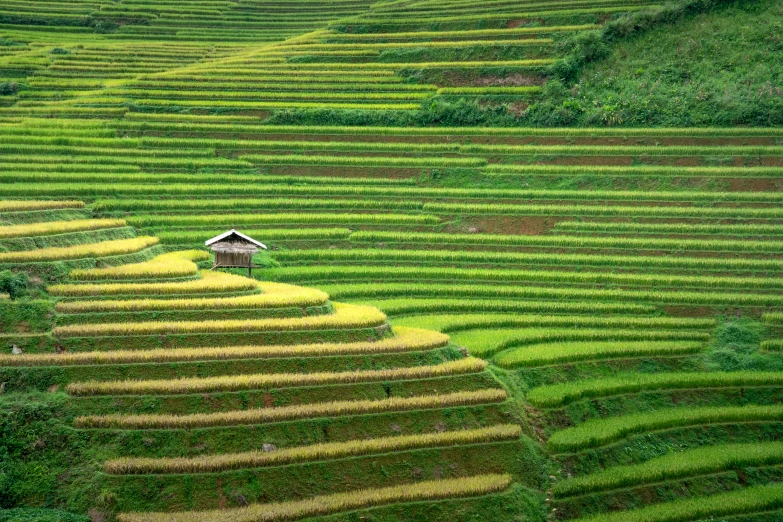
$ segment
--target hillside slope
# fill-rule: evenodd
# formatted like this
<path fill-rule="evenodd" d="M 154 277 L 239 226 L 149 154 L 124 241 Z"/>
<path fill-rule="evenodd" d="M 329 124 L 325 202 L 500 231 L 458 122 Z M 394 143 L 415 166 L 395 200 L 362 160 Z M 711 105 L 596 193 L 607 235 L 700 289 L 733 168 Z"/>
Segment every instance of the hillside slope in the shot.
<path fill-rule="evenodd" d="M 609 56 L 588 66 L 570 90 L 550 88 L 548 92 L 551 96 L 540 110 L 541 120 L 546 122 L 547 110 L 554 113 L 548 123 L 585 125 L 680 126 L 783 125 L 783 3 L 773 0 L 739 2 L 647 31 L 627 40 L 613 42 Z"/>
<path fill-rule="evenodd" d="M 575 50 L 595 58 L 614 29 L 685 8 L 646 0 L 346 0 L 337 8 L 320 0 L 93 0 L 0 2 L 0 195 L 0 522 L 242 522 L 305 520 L 309 522 L 693 522 L 708 519 L 779 522 L 783 497 L 783 127 L 766 125 L 775 114 L 753 126 L 607 128 L 617 111 L 577 97 L 545 74 L 580 71 Z M 254 258 L 258 271 L 214 270 L 204 241 L 234 227 L 270 247 Z M 591 120 L 595 126 L 545 128 L 519 125 L 556 115 L 553 125 Z M 616 43 L 616 50 L 642 42 L 659 45 L 645 35 Z M 633 50 L 648 62 L 669 51 Z M 687 0 L 706 9 L 721 0 Z"/>

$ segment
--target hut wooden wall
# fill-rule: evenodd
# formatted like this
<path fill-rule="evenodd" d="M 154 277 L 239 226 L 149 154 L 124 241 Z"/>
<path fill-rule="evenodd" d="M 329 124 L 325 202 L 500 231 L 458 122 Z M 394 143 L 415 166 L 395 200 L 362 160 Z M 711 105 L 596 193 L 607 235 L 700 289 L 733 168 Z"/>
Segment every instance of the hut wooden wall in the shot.
<path fill-rule="evenodd" d="M 252 259 L 252 253 L 238 253 L 216 252 L 216 264 L 219 266 L 226 266 L 247 267 L 251 265 Z"/>

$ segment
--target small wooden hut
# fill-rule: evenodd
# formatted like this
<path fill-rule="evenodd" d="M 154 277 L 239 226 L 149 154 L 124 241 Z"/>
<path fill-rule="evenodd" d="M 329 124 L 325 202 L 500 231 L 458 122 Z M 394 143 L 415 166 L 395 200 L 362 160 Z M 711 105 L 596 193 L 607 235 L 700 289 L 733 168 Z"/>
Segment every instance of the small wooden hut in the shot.
<path fill-rule="evenodd" d="M 249 277 L 252 275 L 252 256 L 257 253 L 260 249 L 266 250 L 268 248 L 264 244 L 233 229 L 226 232 L 206 241 L 204 246 L 208 246 L 215 254 L 215 260 L 212 269 L 219 268 L 247 268 Z"/>

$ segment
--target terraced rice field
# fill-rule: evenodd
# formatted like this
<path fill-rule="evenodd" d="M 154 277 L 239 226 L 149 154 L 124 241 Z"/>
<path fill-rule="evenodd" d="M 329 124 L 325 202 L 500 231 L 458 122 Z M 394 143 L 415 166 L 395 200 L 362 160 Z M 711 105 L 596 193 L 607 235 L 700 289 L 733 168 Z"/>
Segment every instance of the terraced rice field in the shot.
<path fill-rule="evenodd" d="M 27 272 L 41 292 L 26 300 L 0 293 L 1 320 L 0 342 L 23 353 L 0 352 L 0 381 L 9 397 L 49 395 L 79 445 L 79 471 L 61 478 L 69 499 L 50 498 L 48 503 L 125 522 L 280 520 L 473 520 L 686 521 L 717 517 L 773 521 L 783 507 L 781 377 L 783 342 L 783 128 L 527 128 L 406 125 L 429 107 L 462 99 L 519 108 L 538 95 L 563 40 L 606 23 L 612 16 L 657 7 L 655 1 L 537 2 L 434 0 L 319 2 L 84 0 L 28 3 L 0 0 L 0 42 L 0 81 L 15 87 L 0 103 L 0 271 Z M 214 271 L 204 241 L 233 227 L 269 245 L 251 279 L 240 270 Z"/>
<path fill-rule="evenodd" d="M 465 356 L 443 333 L 404 327 L 392 329 L 383 313 L 372 307 L 331 302 L 325 292 L 279 283 L 264 283 L 238 275 L 197 269 L 210 257 L 202 250 L 162 252 L 155 243 L 121 257 L 95 255 L 75 261 L 64 255 L 58 263 L 75 263 L 70 282 L 48 286 L 50 295 L 57 297 L 54 325 L 48 332 L 3 335 L 26 353 L 0 355 L 2 371 L 23 390 L 51 385 L 67 394 L 67 414 L 103 461 L 102 487 L 125 492 L 116 507 L 121 520 L 161 519 L 164 515 L 137 511 L 182 511 L 180 518 L 196 516 L 209 521 L 226 488 L 238 488 L 249 506 L 231 511 L 231 516 L 250 520 L 265 512 L 288 518 L 415 501 L 441 501 L 505 493 L 520 470 L 513 457 L 523 448 L 506 389 L 489 373 L 485 360 Z M 4 228 L 42 230 L 46 223 L 58 223 L 42 240 L 56 240 L 62 222 L 78 224 L 82 216 L 74 214 L 71 220 L 32 222 L 42 211 L 20 204 L 1 217 L 27 223 Z M 105 221 L 93 224 L 81 239 L 96 252 L 101 224 L 109 228 L 125 222 Z M 181 477 L 200 482 L 199 489 L 212 491 L 192 503 Z M 140 433 L 139 445 L 127 445 L 126 435 Z M 421 468 L 417 477 L 400 458 Z M 63 212 L 54 202 L 46 212 Z M 457 509 L 479 509 L 470 503 Z M 44 247 L 24 253 L 44 252 Z M 148 437 L 159 439 L 149 446 Z"/>

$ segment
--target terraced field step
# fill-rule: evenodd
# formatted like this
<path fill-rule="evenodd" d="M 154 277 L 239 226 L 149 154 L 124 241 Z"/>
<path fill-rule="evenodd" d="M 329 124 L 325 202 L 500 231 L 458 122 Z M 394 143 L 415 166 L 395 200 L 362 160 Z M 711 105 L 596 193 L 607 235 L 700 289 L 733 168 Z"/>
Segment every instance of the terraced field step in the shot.
<path fill-rule="evenodd" d="M 772 339 L 766 340 L 761 342 L 760 348 L 763 350 L 772 351 L 783 351 L 783 339 Z"/>
<path fill-rule="evenodd" d="M 42 236 L 75 232 L 91 231 L 108 228 L 116 228 L 123 227 L 127 225 L 126 221 L 122 219 L 86 219 L 84 220 L 55 221 L 27 224 L 0 226 L 0 240 L 11 238 L 19 238 L 37 236 Z"/>
<path fill-rule="evenodd" d="M 228 273 L 199 270 L 200 278 L 191 281 L 175 282 L 125 283 L 88 283 L 51 285 L 47 289 L 50 294 L 59 297 L 88 297 L 134 295 L 155 295 L 159 296 L 172 295 L 253 291 L 258 289 L 258 283 L 254 280 Z M 84 306 L 79 311 L 86 311 Z M 70 307 L 65 306 L 65 311 Z"/>
<path fill-rule="evenodd" d="M 14 253 L 21 256 L 23 252 L 32 252 L 46 248 L 48 252 L 55 248 L 67 248 L 101 243 L 105 244 L 110 241 L 129 240 L 138 237 L 136 230 L 128 225 L 119 227 L 101 228 L 89 230 L 61 233 L 50 235 L 40 235 L 0 239 L 0 244 L 5 252 Z M 144 256 L 153 254 L 153 249 L 149 248 L 138 252 L 133 252 L 123 255 L 130 256 L 139 255 Z M 67 264 L 88 264 L 88 258 L 70 259 Z M 114 256 L 104 256 L 101 264 L 109 258 Z M 38 261 L 39 265 L 48 261 Z"/>
<path fill-rule="evenodd" d="M 74 270 L 69 274 L 71 278 L 78 280 L 112 280 L 160 278 L 175 278 L 193 276 L 198 275 L 198 268 L 195 262 L 207 260 L 211 257 L 206 251 L 196 250 L 173 252 L 159 255 L 146 262 L 107 268 L 98 268 L 86 270 Z"/>
<path fill-rule="evenodd" d="M 525 145 L 470 143 L 426 143 L 343 141 L 251 140 L 160 138 L 154 137 L 132 138 L 106 138 L 76 137 L 68 138 L 68 146 L 59 146 L 56 138 L 42 136 L 7 136 L 3 151 L 13 153 L 33 145 L 40 146 L 42 151 L 51 150 L 55 151 L 70 147 L 87 150 L 95 149 L 115 148 L 123 155 L 135 152 L 159 153 L 178 148 L 187 148 L 189 154 L 205 156 L 201 151 L 212 149 L 251 151 L 280 150 L 284 151 L 379 152 L 396 152 L 429 154 L 450 153 L 524 156 L 529 155 L 620 156 L 711 156 L 722 155 L 763 157 L 783 155 L 783 147 L 774 145 L 695 146 L 687 145 L 652 146 L 648 145 Z M 422 97 L 420 93 L 403 93 L 395 96 Z M 139 100 L 139 104 L 155 104 L 155 100 Z M 176 100 L 184 106 L 200 102 Z M 171 91 L 151 91 L 158 92 L 163 96 L 171 95 Z M 158 100 L 163 104 L 177 105 L 167 100 Z M 204 92 L 205 97 L 214 96 L 214 93 Z M 369 64 L 355 64 L 362 69 Z M 378 104 L 367 104 L 372 109 Z M 406 108 L 409 104 L 396 104 Z M 393 94 L 381 94 L 390 98 Z M 221 102 L 226 104 L 242 102 Z M 251 159 L 254 154 L 246 154 Z M 247 94 L 239 92 L 240 97 Z M 251 107 L 256 103 L 247 103 Z"/>
<path fill-rule="evenodd" d="M 675 269 L 685 270 L 690 269 L 725 271 L 736 270 L 783 270 L 783 262 L 773 259 L 738 258 L 693 256 L 655 254 L 621 255 L 581 254 L 522 252 L 473 251 L 461 251 L 454 244 L 455 250 L 438 250 L 434 249 L 420 250 L 354 248 L 346 250 L 332 249 L 309 249 L 281 250 L 274 253 L 274 258 L 291 266 L 302 264 L 330 262 L 355 263 L 364 265 L 406 263 L 418 263 L 423 265 L 454 264 L 464 265 L 483 264 L 545 265 L 589 267 L 620 267 L 653 269 L 657 272 Z M 349 235 L 344 236 L 335 232 L 334 239 L 350 239 Z M 292 234 L 290 238 L 295 239 L 298 235 Z M 204 233 L 197 237 L 207 237 Z"/>
<path fill-rule="evenodd" d="M 229 115 L 155 114 L 129 112 L 122 120 L 105 122 L 101 120 L 92 121 L 89 126 L 96 129 L 170 131 L 221 131 L 249 134 L 266 134 L 380 136 L 403 136 L 411 138 L 422 136 L 465 136 L 535 138 L 545 137 L 594 139 L 613 138 L 678 138 L 682 140 L 729 138 L 777 137 L 783 135 L 779 128 L 769 127 L 655 128 L 632 128 L 616 129 L 604 127 L 569 128 L 517 127 L 446 127 L 442 126 L 420 127 L 312 125 L 280 125 L 262 124 L 254 117 Z M 345 82 L 401 82 L 400 78 L 375 71 L 366 76 L 348 77 Z M 207 82 L 232 81 L 242 84 L 248 82 L 238 77 L 229 77 L 225 80 L 206 76 L 176 76 L 183 80 L 202 79 Z M 49 120 L 29 118 L 28 125 L 38 128 L 50 125 Z M 547 167 L 543 168 L 588 169 L 592 167 L 569 166 Z M 377 36 L 371 33 L 358 34 L 343 35 L 357 38 Z M 317 81 L 317 76 L 299 78 L 300 81 Z M 542 167 L 538 165 L 517 167 L 534 169 Z M 718 171 L 726 167 L 711 167 Z M 640 166 L 639 169 L 659 167 Z M 740 170 L 753 167 L 742 167 L 735 170 Z M 252 78 L 250 82 L 260 81 Z"/>
<path fill-rule="evenodd" d="M 328 265 L 269 269 L 263 275 L 273 280 L 303 282 L 342 281 L 346 282 L 361 281 L 472 281 L 478 283 L 506 282 L 516 284 L 538 284 L 557 283 L 561 285 L 586 285 L 601 284 L 634 287 L 719 289 L 735 289 L 739 288 L 761 290 L 777 289 L 783 287 L 783 278 L 701 276 L 654 274 L 621 274 L 602 272 L 589 272 L 528 270 L 432 267 L 388 266 L 381 267 Z"/>
<path fill-rule="evenodd" d="M 70 353 L 27 354 L 17 355 L 0 354 L 0 365 L 5 366 L 31 367 L 40 366 L 70 366 L 157 363 L 190 361 L 235 360 L 263 358 L 310 357 L 394 353 L 425 351 L 446 346 L 450 340 L 448 336 L 437 332 L 412 328 L 398 327 L 394 329 L 395 336 L 375 341 L 367 341 L 348 343 L 318 343 L 293 345 L 242 346 L 191 348 L 170 348 L 166 349 L 98 351 Z"/>
<path fill-rule="evenodd" d="M 623 331 L 605 330 L 596 332 L 586 332 L 576 331 L 560 333 L 560 336 L 578 340 L 564 342 L 553 342 L 534 344 L 538 339 L 557 338 L 558 334 L 545 331 L 539 333 L 537 340 L 535 333 L 529 338 L 513 338 L 500 345 L 484 351 L 490 355 L 494 351 L 527 342 L 531 343 L 522 348 L 503 351 L 492 360 L 503 368 L 532 367 L 567 364 L 576 362 L 601 360 L 684 356 L 700 352 L 704 349 L 704 342 L 709 339 L 709 335 L 704 333 L 653 331 L 643 332 L 631 331 L 624 335 Z M 641 341 L 577 341 L 581 339 L 623 339 L 626 334 L 629 339 L 646 339 Z"/>
<path fill-rule="evenodd" d="M 67 260 L 114 256 L 125 254 L 135 253 L 155 245 L 159 242 L 156 237 L 142 236 L 132 238 L 106 241 L 66 247 L 53 247 L 27 251 L 5 252 L 0 252 L 0 264 L 13 264 Z"/>
<path fill-rule="evenodd" d="M 393 436 L 366 440 L 354 440 L 342 442 L 335 442 L 280 449 L 272 452 L 254 451 L 236 454 L 209 455 L 191 458 L 122 458 L 105 462 L 103 466 L 104 472 L 119 475 L 134 474 L 193 473 L 207 473 L 238 469 L 291 464 L 295 463 L 385 452 L 427 447 L 449 446 L 459 444 L 472 444 L 517 439 L 521 434 L 521 428 L 513 423 L 482 428 L 421 434 Z"/>
<path fill-rule="evenodd" d="M 327 301 L 322 304 L 310 305 L 302 307 L 294 305 L 269 308 L 244 308 L 180 309 L 137 311 L 130 310 L 126 311 L 121 310 L 105 313 L 99 312 L 64 314 L 57 314 L 55 320 L 56 325 L 61 326 L 102 322 L 118 323 L 123 322 L 143 322 L 154 321 L 175 322 L 205 320 L 244 320 L 270 318 L 301 317 L 330 314 L 334 313 L 333 303 Z M 257 296 L 262 294 L 250 294 Z"/>
<path fill-rule="evenodd" d="M 329 295 L 316 289 L 307 288 L 281 283 L 251 281 L 252 285 L 245 281 L 235 279 L 241 277 L 217 272 L 204 272 L 220 275 L 216 277 L 208 276 L 206 289 L 222 293 L 226 291 L 246 290 L 261 291 L 253 294 L 227 297 L 218 296 L 205 298 L 197 297 L 202 291 L 195 283 L 189 285 L 183 284 L 173 287 L 174 293 L 182 296 L 171 299 L 168 295 L 139 298 L 147 292 L 159 291 L 160 288 L 173 288 L 169 286 L 148 286 L 152 283 L 130 287 L 119 287 L 120 294 L 111 293 L 109 299 L 89 300 L 95 294 L 88 294 L 86 299 L 69 301 L 60 301 L 54 306 L 57 312 L 67 314 L 101 313 L 179 310 L 268 309 L 287 307 L 305 307 L 326 305 Z M 180 290 L 193 289 L 193 294 L 188 295 Z M 226 282 L 230 283 L 228 287 L 218 285 Z M 179 283 L 168 283 L 175 285 Z"/>
<path fill-rule="evenodd" d="M 536 304 L 548 300 L 565 299 L 579 301 L 593 300 L 610 304 L 614 301 L 617 307 L 622 307 L 625 302 L 628 306 L 641 305 L 699 305 L 764 308 L 783 306 L 783 298 L 777 295 L 744 292 L 690 291 L 623 290 L 519 286 L 495 284 L 445 284 L 438 282 L 427 284 L 410 282 L 406 283 L 378 283 L 365 283 L 320 284 L 319 288 L 329 293 L 333 298 L 344 299 L 379 299 L 395 297 L 415 298 L 419 297 L 436 298 L 490 299 L 507 300 L 535 300 Z"/>
<path fill-rule="evenodd" d="M 293 224 L 340 225 L 394 225 L 438 225 L 442 220 L 435 215 L 417 214 L 365 213 L 347 212 L 343 213 L 325 212 L 313 212 L 309 213 L 293 212 L 269 212 L 262 214 L 227 214 L 207 216 L 189 215 L 137 215 L 128 217 L 130 223 L 137 227 L 214 227 L 222 224 L 229 225 Z M 280 203 L 285 207 L 292 206 L 291 200 L 281 200 Z M 277 201 L 269 199 L 266 204 L 274 209 Z M 301 205 L 301 208 L 312 208 L 313 203 Z"/>
<path fill-rule="evenodd" d="M 504 389 L 485 389 L 476 391 L 451 393 L 439 395 L 428 395 L 405 398 L 392 397 L 387 399 L 326 402 L 302 405 L 201 414 L 181 415 L 129 415 L 117 414 L 102 416 L 83 416 L 74 419 L 74 426 L 78 428 L 93 429 L 97 428 L 124 429 L 180 429 L 201 427 L 234 426 L 275 422 L 304 418 L 321 417 L 332 417 L 360 413 L 376 413 L 441 408 L 452 406 L 476 404 L 490 404 L 504 401 L 508 396 Z"/>
<path fill-rule="evenodd" d="M 553 231 L 571 233 L 591 233 L 632 234 L 636 235 L 647 234 L 708 235 L 768 236 L 778 236 L 783 235 L 783 226 L 777 225 L 755 224 L 706 224 L 684 223 L 624 223 L 602 222 L 560 221 L 553 226 Z"/>
<path fill-rule="evenodd" d="M 408 232 L 366 231 L 358 231 L 349 236 L 352 242 L 372 242 L 413 244 L 492 245 L 504 245 L 525 247 L 574 248 L 604 248 L 656 250 L 723 251 L 743 250 L 777 252 L 783 251 L 783 242 L 773 241 L 733 241 L 716 239 L 708 240 L 686 239 L 617 237 L 553 236 L 508 235 L 492 234 L 455 234 Z"/>
<path fill-rule="evenodd" d="M 245 195 L 252 193 L 283 196 L 292 195 L 304 196 L 367 197 L 388 198 L 397 197 L 418 198 L 409 203 L 410 207 L 422 209 L 425 201 L 445 198 L 493 202 L 499 200 L 519 201 L 534 200 L 606 202 L 691 203 L 707 201 L 723 204 L 738 203 L 776 203 L 783 200 L 779 193 L 756 191 L 668 191 L 594 190 L 587 192 L 582 190 L 458 188 L 436 188 L 373 184 L 348 185 L 344 182 L 329 184 L 326 179 L 316 184 L 304 184 L 305 179 L 289 185 L 272 177 L 258 179 L 267 183 L 240 191 L 226 183 L 199 183 L 187 190 L 192 183 L 149 183 L 140 185 L 115 183 L 111 186 L 99 186 L 89 183 L 44 183 L 34 186 L 9 185 L 2 188 L 8 196 L 21 195 L 57 196 L 61 194 L 81 194 L 85 196 L 105 196 L 155 193 L 171 197 L 178 194 L 207 193 L 226 194 L 237 193 Z M 110 200 L 99 205 L 96 210 L 165 210 L 203 208 L 228 209 L 263 205 L 263 200 L 213 199 L 208 201 L 165 199 L 161 200 Z M 391 166 L 399 159 L 398 166 L 427 167 L 430 162 L 425 159 L 403 157 L 359 156 L 335 156 L 335 163 L 347 166 L 354 162 L 356 166 Z M 473 159 L 454 158 L 442 166 L 477 167 Z M 318 156 L 306 155 L 307 163 L 329 165 L 333 161 L 325 159 L 321 163 Z M 275 157 L 269 157 L 265 164 L 276 165 Z M 166 151 L 165 157 L 170 149 L 151 149 Z M 386 201 L 387 205 L 393 205 L 393 201 Z M 375 205 L 381 207 L 380 201 Z"/>
<path fill-rule="evenodd" d="M 729 492 L 656 504 L 633 510 L 583 517 L 574 520 L 580 522 L 689 522 L 715 517 L 738 517 L 742 519 L 757 514 L 764 514 L 779 510 L 783 504 L 783 484 L 774 483 L 767 485 L 751 487 Z"/>
<path fill-rule="evenodd" d="M 630 303 L 608 303 L 585 301 L 567 301 L 557 300 L 549 301 L 493 300 L 472 299 L 468 297 L 461 299 L 456 299 L 445 297 L 432 299 L 422 298 L 375 299 L 371 301 L 362 299 L 354 302 L 376 307 L 384 311 L 388 316 L 392 317 L 422 314 L 447 314 L 476 312 L 497 313 L 519 312 L 524 313 L 581 314 L 593 314 L 597 312 L 625 314 L 642 314 L 656 311 L 656 307 Z"/>
<path fill-rule="evenodd" d="M 783 326 L 783 312 L 770 312 L 763 314 L 762 319 L 764 323 L 774 326 Z"/>
<path fill-rule="evenodd" d="M 101 336 L 155 335 L 186 334 L 224 332 L 244 332 L 334 329 L 364 328 L 381 326 L 386 323 L 386 315 L 376 309 L 363 306 L 334 303 L 334 314 L 317 316 L 290 318 L 277 318 L 250 320 L 224 320 L 202 321 L 164 322 L 155 321 L 136 323 L 111 323 L 77 324 L 55 327 L 51 334 L 58 338 Z"/>
<path fill-rule="evenodd" d="M 745 406 L 671 408 L 593 420 L 553 433 L 547 443 L 549 449 L 559 453 L 572 452 L 600 447 L 636 435 L 651 432 L 683 427 L 699 427 L 712 424 L 773 423 L 783 421 L 783 408 L 779 405 L 763 406 L 751 405 Z"/>
<path fill-rule="evenodd" d="M 267 244 L 274 245 L 274 240 L 293 241 L 313 240 L 317 241 L 332 240 L 342 240 L 347 239 L 351 232 L 349 228 L 338 228 L 311 228 L 283 229 L 269 228 L 265 229 L 247 228 L 242 229 L 243 233 L 252 237 L 263 237 Z M 212 229 L 210 230 L 184 230 L 156 231 L 155 234 L 163 244 L 183 245 L 203 242 L 225 231 L 221 229 Z"/>
<path fill-rule="evenodd" d="M 21 165 L 8 163 L 2 166 L 8 170 L 0 173 L 0 180 L 10 183 L 88 183 L 102 181 L 109 181 L 120 184 L 129 184 L 134 183 L 152 185 L 161 183 L 170 184 L 192 183 L 197 184 L 212 184 L 215 178 L 209 173 L 172 171 L 155 173 L 142 172 L 140 168 L 126 169 L 119 165 L 105 165 L 101 168 L 84 167 L 58 170 L 47 170 L 44 165 Z M 320 176 L 291 176 L 280 174 L 271 175 L 240 171 L 223 174 L 220 179 L 222 183 L 243 183 L 252 182 L 260 184 L 302 184 L 325 185 L 387 186 L 415 186 L 415 180 L 408 178 L 383 178 Z"/>
<path fill-rule="evenodd" d="M 667 317 L 555 315 L 508 313 L 450 313 L 446 310 L 442 313 L 428 315 L 412 315 L 396 319 L 394 324 L 398 325 L 436 330 L 446 333 L 452 333 L 475 329 L 522 328 L 545 328 L 549 327 L 570 328 L 599 328 L 632 330 L 633 329 L 646 330 L 655 328 L 676 329 L 702 329 L 715 327 L 716 323 L 714 319 Z"/>
<path fill-rule="evenodd" d="M 85 206 L 84 202 L 75 200 L 65 201 L 33 200 L 0 200 L 0 212 L 13 212 L 39 210 L 52 209 L 79 209 Z"/>
<path fill-rule="evenodd" d="M 230 520 L 237 522 L 255 522 L 259 520 L 289 520 L 381 505 L 392 502 L 410 502 L 483 495 L 504 490 L 510 485 L 512 479 L 510 475 L 481 475 L 470 477 L 419 482 L 413 485 L 403 485 L 328 495 L 299 501 L 252 505 L 245 508 L 207 512 L 157 513 L 138 513 L 120 514 L 118 518 L 121 522 L 180 522 Z"/>
<path fill-rule="evenodd" d="M 783 385 L 783 375 L 776 372 L 746 371 L 736 372 L 684 372 L 645 374 L 622 374 L 602 379 L 580 381 L 556 384 L 535 388 L 527 394 L 528 401 L 536 407 L 549 408 L 558 408 L 585 399 L 598 399 L 615 395 L 676 390 L 758 387 L 775 387 Z"/>
<path fill-rule="evenodd" d="M 74 395 L 112 395 L 179 394 L 202 393 L 290 387 L 339 383 L 366 382 L 425 378 L 481 372 L 486 369 L 486 363 L 478 359 L 465 358 L 460 360 L 445 362 L 438 365 L 342 372 L 251 374 L 182 379 L 115 381 L 92 381 L 71 383 L 65 388 L 68 393 Z"/>
<path fill-rule="evenodd" d="M 752 442 L 750 443 L 717 445 L 672 452 L 639 464 L 612 467 L 594 473 L 557 482 L 552 489 L 556 499 L 651 484 L 749 467 L 780 466 L 783 462 L 783 444 L 779 442 Z"/>

